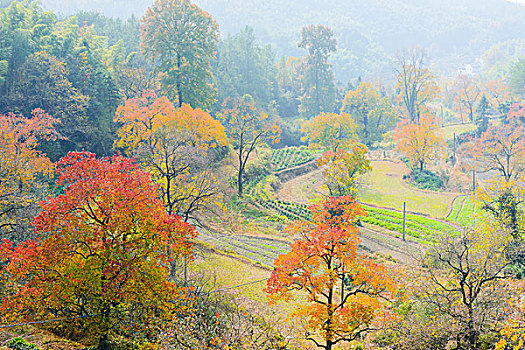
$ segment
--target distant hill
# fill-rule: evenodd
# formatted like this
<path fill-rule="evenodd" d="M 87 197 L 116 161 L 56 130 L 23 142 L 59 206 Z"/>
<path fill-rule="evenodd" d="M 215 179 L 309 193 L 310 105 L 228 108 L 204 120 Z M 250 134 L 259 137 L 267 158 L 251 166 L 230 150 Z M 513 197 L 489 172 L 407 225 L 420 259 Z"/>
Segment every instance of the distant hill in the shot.
<path fill-rule="evenodd" d="M 253 27 L 261 43 L 271 43 L 278 55 L 303 55 L 304 51 L 297 48 L 301 27 L 310 24 L 326 24 L 332 28 L 337 38 L 339 51 L 333 59 L 335 72 L 340 80 L 345 81 L 359 76 L 388 78 L 391 70 L 389 57 L 405 48 L 420 46 L 427 48 L 436 66 L 445 74 L 451 74 L 468 63 L 474 65 L 484 52 L 495 44 L 516 39 L 525 39 L 525 6 L 505 0 L 333 0 L 209 0 L 194 0 L 197 4 L 207 11 L 218 21 L 223 35 L 235 33 L 247 25 Z M 139 18 L 154 0 L 41 0 L 45 7 L 64 14 L 70 14 L 80 10 L 94 9 L 109 15 L 123 18 L 134 14 Z"/>

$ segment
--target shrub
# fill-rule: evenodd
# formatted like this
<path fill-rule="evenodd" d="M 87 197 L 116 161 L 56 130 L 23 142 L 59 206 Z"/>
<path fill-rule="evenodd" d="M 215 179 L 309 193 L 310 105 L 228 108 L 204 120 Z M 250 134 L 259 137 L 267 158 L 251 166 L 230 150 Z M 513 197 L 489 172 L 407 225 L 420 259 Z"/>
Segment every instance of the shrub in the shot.
<path fill-rule="evenodd" d="M 9 349 L 18 350 L 37 350 L 39 349 L 36 345 L 32 343 L 28 343 L 27 341 L 20 337 L 15 337 L 8 342 L 7 346 Z"/>
<path fill-rule="evenodd" d="M 424 170 L 420 171 L 419 169 L 412 169 L 410 176 L 410 180 L 419 188 L 424 189 L 435 190 L 439 190 L 443 188 L 444 183 L 442 178 L 438 175 L 428 170 Z"/>

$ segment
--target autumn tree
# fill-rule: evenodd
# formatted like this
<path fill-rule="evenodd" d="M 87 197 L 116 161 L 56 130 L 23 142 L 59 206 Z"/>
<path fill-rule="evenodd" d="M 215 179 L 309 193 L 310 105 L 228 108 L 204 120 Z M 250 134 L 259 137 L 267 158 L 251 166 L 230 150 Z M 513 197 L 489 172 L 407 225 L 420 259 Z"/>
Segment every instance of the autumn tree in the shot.
<path fill-rule="evenodd" d="M 356 141 L 356 125 L 353 119 L 349 114 L 341 112 L 340 114 L 330 113 L 322 113 L 311 120 L 302 124 L 301 131 L 306 135 L 301 139 L 308 142 L 310 148 L 322 150 L 325 151 L 317 161 L 318 166 L 323 169 L 323 176 L 326 188 L 331 196 L 351 195 L 355 196 L 357 189 L 357 176 L 364 174 L 371 170 L 370 162 L 367 157 L 368 149 L 365 145 Z"/>
<path fill-rule="evenodd" d="M 418 48 L 406 51 L 396 57 L 394 70 L 397 76 L 396 93 L 396 100 L 404 109 L 408 118 L 411 123 L 419 123 L 420 116 L 424 111 L 425 104 L 438 96 L 440 91 L 438 85 L 436 84 L 434 76 L 427 66 L 427 57 L 424 51 Z"/>
<path fill-rule="evenodd" d="M 337 152 L 329 151 L 325 151 L 317 161 L 318 166 L 322 169 L 324 180 L 330 196 L 338 196 L 351 195 L 355 197 L 357 192 L 357 176 L 365 174 L 373 169 L 367 156 L 368 150 L 365 145 L 356 142 L 346 148 L 339 149 Z"/>
<path fill-rule="evenodd" d="M 521 178 L 525 170 L 525 164 L 523 160 L 525 156 L 525 104 L 513 104 L 506 119 L 501 123 L 497 125 L 490 125 L 485 132 L 481 134 L 481 137 L 466 143 L 462 150 L 467 163 L 478 172 L 496 171 L 506 183 Z"/>
<path fill-rule="evenodd" d="M 287 226 L 287 231 L 291 236 L 300 237 L 292 245 L 292 249 L 289 253 L 281 255 L 275 260 L 275 267 L 265 289 L 272 301 L 280 300 L 289 301 L 295 300 L 297 290 L 307 294 L 307 302 L 297 303 L 293 316 L 304 320 L 306 338 L 314 343 L 317 347 L 329 350 L 339 343 L 353 341 L 374 328 L 385 310 L 385 300 L 380 298 L 393 289 L 393 284 L 385 268 L 367 257 L 357 255 L 357 250 L 360 240 L 356 221 L 358 217 L 364 215 L 363 209 L 350 197 L 328 198 L 323 204 L 311 206 L 312 219 L 308 221 L 297 221 Z M 344 294 L 339 293 L 344 282 Z"/>
<path fill-rule="evenodd" d="M 456 109 L 460 112 L 462 116 L 467 115 L 469 120 L 472 122 L 475 120 L 474 115 L 476 105 L 478 101 L 481 96 L 482 92 L 476 80 L 470 75 L 465 74 L 461 74 L 456 77 L 455 85 L 456 91 L 455 101 L 456 103 Z"/>
<path fill-rule="evenodd" d="M 9 242 L 3 241 L 2 259 L 7 265 L 3 266 L 1 275 L 8 291 L 0 306 L 3 323 L 68 318 L 57 323 L 50 323 L 49 327 L 58 333 L 67 334 L 70 338 L 88 340 L 100 349 L 106 349 L 111 336 L 115 334 L 140 339 L 157 337 L 154 328 L 170 324 L 175 316 L 184 312 L 189 305 L 186 292 L 167 278 L 169 261 L 177 257 L 190 254 L 190 241 L 196 234 L 193 228 L 178 217 L 166 213 L 148 174 L 138 169 L 132 160 L 118 156 L 98 159 L 91 152 L 70 153 L 57 164 L 57 186 L 64 188 L 64 193 L 45 202 L 41 213 L 33 222 L 39 236 L 33 241 L 27 241 L 14 248 Z"/>
<path fill-rule="evenodd" d="M 517 252 L 509 249 L 509 236 L 505 229 L 496 223 L 489 221 L 484 221 L 475 228 L 464 233 L 458 237 L 449 236 L 440 238 L 440 242 L 428 251 L 426 264 L 429 284 L 428 288 L 420 294 L 422 300 L 435 306 L 438 312 L 448 316 L 457 327 L 455 334 L 458 348 L 471 350 L 479 349 L 479 339 L 482 334 L 493 333 L 497 331 L 496 325 L 505 318 L 507 303 L 512 294 L 509 286 L 501 282 L 510 276 L 508 270 L 512 260 L 508 256 Z"/>
<path fill-rule="evenodd" d="M 347 113 L 342 113 L 338 114 L 334 113 L 321 113 L 310 120 L 305 122 L 301 126 L 301 130 L 305 136 L 302 139 L 302 141 L 307 141 L 310 147 L 314 149 L 331 150 L 335 152 L 341 148 L 344 148 L 356 140 L 356 124 L 351 115 Z"/>
<path fill-rule="evenodd" d="M 18 116 L 13 114 L 0 115 L 0 236 L 19 242 L 30 237 L 29 222 L 37 212 L 37 203 L 45 198 L 48 185 L 46 180 L 52 175 L 54 166 L 47 156 L 38 150 L 40 141 L 56 139 L 58 135 L 54 127 L 58 121 L 47 114 L 42 110 L 37 109 L 32 112 L 31 117 Z"/>
<path fill-rule="evenodd" d="M 25 62 L 17 71 L 18 76 L 15 82 L 11 82 L 10 90 L 4 99 L 4 103 L 1 108 L 8 111 L 21 113 L 28 116 L 34 108 L 40 108 L 44 110 L 55 118 L 59 119 L 60 123 L 57 128 L 64 138 L 57 142 L 46 144 L 44 148 L 51 157 L 56 159 L 69 150 L 88 148 L 89 135 L 92 129 L 88 121 L 87 111 L 88 105 L 88 97 L 79 92 L 72 84 L 68 77 L 68 70 L 64 62 L 45 52 L 37 52 L 30 55 Z"/>
<path fill-rule="evenodd" d="M 238 162 L 237 167 L 237 188 L 239 197 L 243 197 L 243 187 L 245 180 L 245 171 L 247 163 L 250 157 L 257 148 L 268 143 L 278 143 L 281 132 L 280 128 L 276 123 L 271 120 L 267 114 L 259 110 L 254 104 L 250 96 L 245 96 L 244 98 L 231 100 L 225 102 L 223 111 L 221 117 L 230 141 L 236 150 Z"/>
<path fill-rule="evenodd" d="M 320 114 L 322 112 L 332 112 L 335 102 L 336 93 L 334 80 L 335 78 L 328 60 L 330 54 L 336 51 L 336 42 L 331 29 L 323 25 L 302 27 L 301 36 L 301 40 L 297 46 L 308 51 L 308 55 L 304 59 L 302 76 L 303 93 L 300 99 L 301 103 L 299 107 L 300 113 L 305 117 L 310 118 Z"/>
<path fill-rule="evenodd" d="M 346 93 L 341 111 L 345 113 L 350 114 L 356 123 L 357 129 L 356 131 L 361 141 L 369 147 L 375 142 L 382 140 L 382 136 L 394 125 L 394 113 L 389 100 L 387 96 L 380 91 L 369 82 L 362 82 L 354 89 L 350 90 Z"/>
<path fill-rule="evenodd" d="M 219 200 L 217 181 L 214 175 L 212 163 L 217 150 L 225 146 L 227 141 L 223 125 L 201 109 L 194 109 L 185 103 L 178 109 L 165 97 L 157 97 L 154 92 L 149 91 L 144 93 L 141 97 L 127 100 L 125 105 L 118 107 L 114 121 L 120 125 L 115 143 L 115 148 L 122 150 L 128 155 L 135 156 L 142 167 L 151 173 L 155 182 L 159 184 L 160 193 L 168 213 L 181 215 L 186 221 L 205 206 Z"/>
<path fill-rule="evenodd" d="M 170 94 L 170 98 L 181 108 L 184 102 L 195 108 L 209 108 L 215 97 L 216 93 L 215 89 L 211 84 L 211 60 L 215 58 L 218 40 L 218 26 L 211 16 L 189 0 L 157 0 L 147 11 L 141 21 L 141 38 L 143 54 L 153 59 L 158 66 L 158 70 L 163 74 L 162 81 L 166 92 Z"/>
<path fill-rule="evenodd" d="M 439 131 L 439 128 L 436 124 L 432 115 L 424 115 L 419 117 L 419 123 L 409 121 L 407 118 L 398 123 L 393 135 L 397 143 L 396 149 L 408 158 L 414 167 L 418 166 L 421 172 L 427 162 L 432 159 L 438 158 L 442 151 L 446 145 L 444 140 Z"/>

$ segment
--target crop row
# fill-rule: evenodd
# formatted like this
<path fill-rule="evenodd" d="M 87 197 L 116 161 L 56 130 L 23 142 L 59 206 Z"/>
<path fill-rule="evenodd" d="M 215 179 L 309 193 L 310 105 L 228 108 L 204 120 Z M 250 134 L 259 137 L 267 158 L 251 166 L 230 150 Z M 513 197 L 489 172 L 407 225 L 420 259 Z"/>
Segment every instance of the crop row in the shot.
<path fill-rule="evenodd" d="M 295 220 L 306 220 L 310 218 L 310 212 L 307 206 L 302 204 L 286 202 L 275 198 L 271 190 L 271 182 L 275 180 L 272 175 L 264 178 L 250 189 L 249 195 L 251 199 L 263 207 L 278 214 L 282 219 Z M 456 228 L 451 225 L 429 218 L 412 214 L 405 214 L 405 234 L 408 236 L 429 240 L 438 233 L 444 233 L 454 235 L 458 234 Z M 360 217 L 360 221 L 387 229 L 402 234 L 403 230 L 403 213 L 393 210 L 373 207 L 365 204 L 361 204 L 367 213 L 367 216 Z"/>
<path fill-rule="evenodd" d="M 405 217 L 406 226 L 409 225 L 421 232 L 427 232 L 429 233 L 433 231 L 437 233 L 444 233 L 452 235 L 456 235 L 458 233 L 456 228 L 449 224 L 437 220 L 422 216 L 411 214 L 406 214 Z M 363 208 L 368 212 L 369 216 L 373 215 L 382 217 L 384 221 L 395 222 L 402 222 L 403 217 L 403 213 L 393 210 L 373 207 L 363 204 Z"/>
<path fill-rule="evenodd" d="M 291 147 L 286 148 L 273 150 L 272 155 L 271 163 L 274 171 L 278 171 L 297 166 L 307 163 L 315 158 L 314 154 L 309 150 L 305 148 Z"/>

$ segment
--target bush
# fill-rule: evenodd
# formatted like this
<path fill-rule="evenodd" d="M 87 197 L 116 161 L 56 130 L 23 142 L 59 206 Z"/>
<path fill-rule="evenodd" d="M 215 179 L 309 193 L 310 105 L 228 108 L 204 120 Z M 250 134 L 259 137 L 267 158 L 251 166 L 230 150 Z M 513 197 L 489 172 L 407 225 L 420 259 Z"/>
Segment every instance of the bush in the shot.
<path fill-rule="evenodd" d="M 39 349 L 36 345 L 32 343 L 28 343 L 27 341 L 20 337 L 17 337 L 12 339 L 8 342 L 7 346 L 9 349 L 18 350 L 37 350 Z"/>
<path fill-rule="evenodd" d="M 412 169 L 410 176 L 410 180 L 419 188 L 424 189 L 435 190 L 439 190 L 443 188 L 444 182 L 442 178 L 438 175 L 428 170 L 424 170 L 420 171 L 419 169 Z"/>

